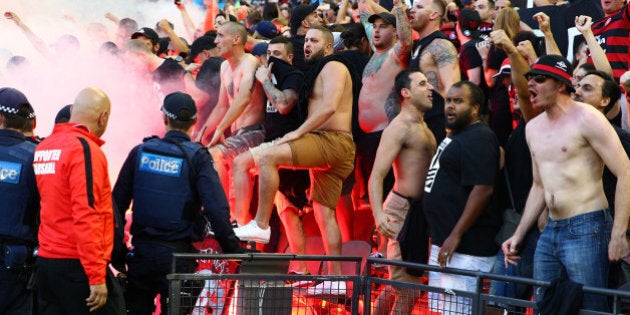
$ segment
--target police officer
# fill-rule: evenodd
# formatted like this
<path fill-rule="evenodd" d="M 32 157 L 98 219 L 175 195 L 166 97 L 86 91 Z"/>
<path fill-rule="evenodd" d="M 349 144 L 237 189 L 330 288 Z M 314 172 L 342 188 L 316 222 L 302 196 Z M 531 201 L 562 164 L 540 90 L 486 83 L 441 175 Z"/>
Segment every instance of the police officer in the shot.
<path fill-rule="evenodd" d="M 0 284 L 0 314 L 30 314 L 32 310 L 32 292 L 26 287 L 31 271 L 31 254 L 36 244 L 36 218 L 39 207 L 39 197 L 32 165 L 35 148 L 35 144 L 28 142 L 23 133 L 26 122 L 34 116 L 33 112 L 29 110 L 30 104 L 23 93 L 13 88 L 0 88 L 0 194 L 2 201 L 0 208 Z"/>
<path fill-rule="evenodd" d="M 198 241 L 203 237 L 207 218 L 211 224 L 215 236 L 225 253 L 238 253 L 243 252 L 229 222 L 229 206 L 211 158 L 207 150 L 198 143 L 190 141 L 190 134 L 196 122 L 197 113 L 195 103 L 189 95 L 181 92 L 174 92 L 165 97 L 162 109 L 164 122 L 167 132 L 164 138 L 153 137 L 145 139 L 143 143 L 132 150 L 124 163 L 113 191 L 115 201 L 119 210 L 125 212 L 133 198 L 133 211 L 131 228 L 133 251 L 133 255 L 128 255 L 127 263 L 128 267 L 127 307 L 130 314 L 150 314 L 154 309 L 154 298 L 158 292 L 161 296 L 162 313 L 167 314 L 168 283 L 165 276 L 170 272 L 173 252 L 195 252 L 192 241 Z M 194 271 L 195 265 L 194 261 L 184 261 L 176 266 L 177 272 L 189 273 Z"/>

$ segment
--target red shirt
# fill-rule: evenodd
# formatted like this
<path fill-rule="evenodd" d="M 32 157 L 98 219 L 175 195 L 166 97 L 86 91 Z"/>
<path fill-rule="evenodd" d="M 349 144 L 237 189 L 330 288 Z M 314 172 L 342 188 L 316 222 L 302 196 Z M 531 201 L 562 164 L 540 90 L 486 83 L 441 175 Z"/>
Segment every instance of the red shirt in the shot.
<path fill-rule="evenodd" d="M 593 23 L 591 28 L 600 45 L 605 52 L 607 58 L 610 62 L 615 80 L 619 81 L 620 76 L 629 69 L 630 57 L 629 47 L 630 45 L 630 21 L 629 4 L 620 10 L 600 20 Z M 592 62 L 592 58 L 589 57 L 588 62 Z"/>
<path fill-rule="evenodd" d="M 106 270 L 112 251 L 114 226 L 111 189 L 106 158 L 99 147 L 105 142 L 89 132 L 85 126 L 74 123 L 56 124 L 52 133 L 37 146 L 33 163 L 37 184 L 41 197 L 41 222 L 38 235 L 40 245 L 38 255 L 45 258 L 70 259 L 79 259 L 91 285 L 105 283 Z"/>

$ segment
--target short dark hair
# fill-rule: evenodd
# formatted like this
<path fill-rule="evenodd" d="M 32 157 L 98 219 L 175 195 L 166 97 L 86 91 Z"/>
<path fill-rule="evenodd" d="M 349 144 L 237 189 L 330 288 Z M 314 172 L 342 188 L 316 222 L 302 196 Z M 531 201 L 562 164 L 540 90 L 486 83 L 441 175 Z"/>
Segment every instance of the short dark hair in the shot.
<path fill-rule="evenodd" d="M 394 85 L 395 92 L 398 98 L 399 102 L 403 102 L 403 97 L 401 91 L 403 88 L 409 89 L 411 85 L 411 74 L 418 71 L 412 70 L 404 70 L 402 71 L 396 75 Z"/>
<path fill-rule="evenodd" d="M 286 37 L 282 35 L 277 35 L 277 36 L 271 39 L 268 44 L 284 44 L 287 54 L 292 54 L 294 49 L 294 47 L 290 39 L 291 38 Z"/>
<path fill-rule="evenodd" d="M 195 124 L 196 120 L 195 119 L 187 120 L 177 120 L 167 117 L 168 123 L 169 126 L 173 129 L 181 130 L 183 131 L 187 131 L 191 126 Z M 191 115 L 189 111 L 185 109 L 181 109 L 183 110 L 178 111 L 176 115 L 179 117 L 190 117 Z"/>
<path fill-rule="evenodd" d="M 608 113 L 612 108 L 616 102 L 620 99 L 621 95 L 621 89 L 619 85 L 610 75 L 602 71 L 598 70 L 590 70 L 586 72 L 585 76 L 592 75 L 598 76 L 603 79 L 603 82 L 601 90 L 602 96 L 610 98 L 609 103 L 604 110 L 604 113 Z"/>
<path fill-rule="evenodd" d="M 349 25 L 346 30 L 341 33 L 340 37 L 342 38 L 344 46 L 347 48 L 358 47 L 360 46 L 362 38 L 367 37 L 364 27 L 361 23 L 354 23 Z"/>
<path fill-rule="evenodd" d="M 457 82 L 450 87 L 455 88 L 467 87 L 470 94 L 470 104 L 474 106 L 474 105 L 478 105 L 480 108 L 485 105 L 485 95 L 483 91 L 480 87 L 475 84 L 471 82 L 466 80 L 461 81 Z"/>
<path fill-rule="evenodd" d="M 269 2 L 264 4 L 262 15 L 263 20 L 267 20 L 270 21 L 279 17 L 278 7 L 277 7 L 276 3 L 273 3 Z"/>
<path fill-rule="evenodd" d="M 5 112 L 0 112 L 0 113 L 4 118 L 4 127 L 6 128 L 19 130 L 22 132 L 24 131 L 27 118 L 22 116 Z M 18 112 L 23 113 L 29 111 L 29 104 L 20 104 Z"/>

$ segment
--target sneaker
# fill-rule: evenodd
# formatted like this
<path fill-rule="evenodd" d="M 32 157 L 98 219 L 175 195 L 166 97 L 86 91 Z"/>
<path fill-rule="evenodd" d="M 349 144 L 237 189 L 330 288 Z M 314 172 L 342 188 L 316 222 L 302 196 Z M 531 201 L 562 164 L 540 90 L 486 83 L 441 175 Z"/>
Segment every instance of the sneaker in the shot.
<path fill-rule="evenodd" d="M 289 285 L 296 288 L 299 287 L 306 287 L 311 286 L 315 284 L 315 281 L 311 280 L 287 280 L 284 282 Z M 292 275 L 311 275 L 309 271 L 303 272 L 298 272 L 294 270 L 292 270 L 287 274 Z"/>
<path fill-rule="evenodd" d="M 385 258 L 383 254 L 379 252 L 373 252 L 369 254 L 370 259 L 371 258 L 376 258 L 381 259 Z M 375 268 L 383 268 L 388 266 L 383 264 L 377 263 L 372 263 L 372 267 Z"/>
<path fill-rule="evenodd" d="M 247 224 L 237 228 L 234 228 L 234 232 L 238 238 L 242 241 L 253 241 L 259 243 L 265 244 L 269 243 L 270 237 L 270 226 L 266 229 L 261 229 L 256 222 L 257 221 L 252 220 Z"/>
<path fill-rule="evenodd" d="M 312 296 L 335 296 L 346 295 L 346 285 L 345 281 L 325 281 L 315 286 L 308 287 L 306 291 L 305 295 Z"/>

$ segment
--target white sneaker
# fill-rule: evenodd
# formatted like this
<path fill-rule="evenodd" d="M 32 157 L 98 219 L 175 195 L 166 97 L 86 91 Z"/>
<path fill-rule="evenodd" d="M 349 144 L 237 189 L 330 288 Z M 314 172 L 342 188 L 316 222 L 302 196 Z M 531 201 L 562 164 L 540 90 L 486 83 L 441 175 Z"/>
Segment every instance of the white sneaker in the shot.
<path fill-rule="evenodd" d="M 345 281 L 325 281 L 313 287 L 308 287 L 305 295 L 314 296 L 322 296 L 320 295 L 329 296 L 333 296 L 346 295 L 346 285 Z"/>
<path fill-rule="evenodd" d="M 247 224 L 233 229 L 237 237 L 242 241 L 251 241 L 259 243 L 265 244 L 269 243 L 270 237 L 270 226 L 266 229 L 261 229 L 258 225 L 254 219 Z"/>

